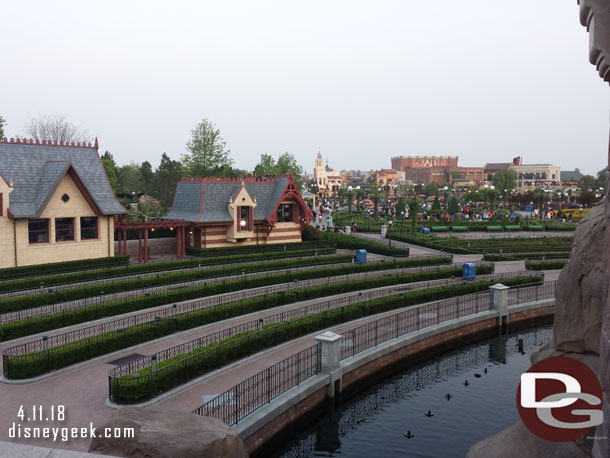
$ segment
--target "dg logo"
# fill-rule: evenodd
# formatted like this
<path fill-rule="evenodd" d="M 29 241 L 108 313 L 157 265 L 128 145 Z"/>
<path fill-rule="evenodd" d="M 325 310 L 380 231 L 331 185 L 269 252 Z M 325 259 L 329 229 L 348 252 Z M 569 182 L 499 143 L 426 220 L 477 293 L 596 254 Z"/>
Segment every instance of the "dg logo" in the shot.
<path fill-rule="evenodd" d="M 584 435 L 593 427 L 603 423 L 602 400 L 602 390 L 597 377 L 584 363 L 569 357 L 562 356 L 546 358 L 533 365 L 527 372 L 521 375 L 521 380 L 517 393 L 517 405 L 522 421 L 531 432 L 543 439 L 555 442 L 562 442 L 574 440 Z"/>

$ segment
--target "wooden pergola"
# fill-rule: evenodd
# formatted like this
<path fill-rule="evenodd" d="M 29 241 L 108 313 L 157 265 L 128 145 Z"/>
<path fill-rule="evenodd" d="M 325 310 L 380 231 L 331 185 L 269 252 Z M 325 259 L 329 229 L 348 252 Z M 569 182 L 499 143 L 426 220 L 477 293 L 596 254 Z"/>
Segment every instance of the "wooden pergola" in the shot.
<path fill-rule="evenodd" d="M 127 255 L 127 230 L 138 230 L 138 261 L 148 261 L 148 233 L 149 229 L 164 228 L 176 229 L 176 254 L 177 258 L 182 258 L 186 256 L 186 242 L 187 238 L 186 234 L 187 222 L 183 220 L 166 220 L 144 221 L 127 221 L 121 216 L 115 226 L 117 232 L 118 248 L 118 254 Z"/>

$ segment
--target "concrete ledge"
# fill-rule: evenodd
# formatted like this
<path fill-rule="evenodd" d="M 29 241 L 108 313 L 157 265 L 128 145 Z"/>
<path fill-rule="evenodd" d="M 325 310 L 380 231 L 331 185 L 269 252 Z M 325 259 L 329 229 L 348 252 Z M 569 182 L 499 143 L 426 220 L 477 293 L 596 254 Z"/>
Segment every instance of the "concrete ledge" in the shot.
<path fill-rule="evenodd" d="M 61 449 L 57 449 L 27 445 L 9 442 L 0 441 L 0 456 L 4 457 L 19 458 L 86 458 L 99 457 L 102 455 L 83 452 L 70 451 Z"/>
<path fill-rule="evenodd" d="M 329 382 L 329 374 L 321 373 L 305 381 L 298 386 L 293 388 L 282 394 L 264 406 L 255 411 L 232 428 L 243 438 L 248 439 L 256 433 L 257 440 L 265 436 L 259 432 L 266 427 L 271 420 L 276 418 L 319 391 L 323 392 L 322 400 L 326 398 L 326 388 Z M 291 419 L 293 422 L 296 418 Z"/>

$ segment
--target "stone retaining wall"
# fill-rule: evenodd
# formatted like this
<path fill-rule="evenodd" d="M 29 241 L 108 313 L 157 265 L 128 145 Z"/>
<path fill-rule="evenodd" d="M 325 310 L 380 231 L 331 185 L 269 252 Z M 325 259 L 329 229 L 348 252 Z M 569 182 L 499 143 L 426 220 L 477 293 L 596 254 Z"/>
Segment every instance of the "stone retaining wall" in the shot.
<path fill-rule="evenodd" d="M 472 337 L 498 327 L 498 317 L 492 312 L 470 317 L 465 317 L 462 323 L 452 322 L 427 330 L 423 330 L 416 336 L 409 334 L 398 339 L 394 339 L 341 362 L 342 375 L 322 373 L 281 395 L 269 404 L 253 413 L 234 427 L 246 445 L 248 453 L 252 454 L 279 435 L 292 424 L 321 405 L 326 399 L 328 393 L 333 391 L 330 382 L 339 379 L 343 389 L 373 375 L 406 358 L 441 347 L 453 342 Z M 546 300 L 516 307 L 515 311 L 509 315 L 509 324 L 527 321 L 554 315 L 554 300 Z"/>

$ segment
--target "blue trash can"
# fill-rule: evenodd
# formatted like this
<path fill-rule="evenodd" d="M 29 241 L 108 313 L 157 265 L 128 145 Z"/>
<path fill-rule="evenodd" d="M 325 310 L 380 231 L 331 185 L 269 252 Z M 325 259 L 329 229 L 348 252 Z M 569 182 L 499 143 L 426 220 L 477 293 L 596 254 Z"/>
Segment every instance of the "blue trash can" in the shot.
<path fill-rule="evenodd" d="M 430 235 L 430 228 L 422 228 L 421 230 L 422 234 L 426 235 Z"/>
<path fill-rule="evenodd" d="M 367 256 L 367 251 L 363 249 L 358 249 L 360 250 L 356 250 L 356 264 L 366 264 Z"/>
<path fill-rule="evenodd" d="M 476 267 L 474 263 L 464 263 L 463 266 L 463 271 L 462 276 L 465 281 L 474 281 L 476 278 Z"/>

